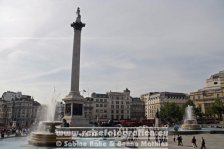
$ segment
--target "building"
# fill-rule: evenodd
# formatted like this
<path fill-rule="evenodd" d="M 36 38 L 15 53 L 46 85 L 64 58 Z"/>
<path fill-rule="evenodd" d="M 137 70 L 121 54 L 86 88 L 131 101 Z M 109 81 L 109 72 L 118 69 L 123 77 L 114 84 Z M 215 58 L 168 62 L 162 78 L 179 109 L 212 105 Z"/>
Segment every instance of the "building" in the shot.
<path fill-rule="evenodd" d="M 130 115 L 131 120 L 141 120 L 145 119 L 145 106 L 143 101 L 139 98 L 135 97 L 136 98 L 131 98 L 130 111 L 131 112 Z"/>
<path fill-rule="evenodd" d="M 91 100 L 90 103 L 92 105 L 88 105 L 92 107 L 92 115 L 91 115 L 93 123 L 94 122 L 107 122 L 111 117 L 110 101 L 108 100 L 110 100 L 108 94 L 102 94 L 96 93 L 92 93 L 91 98 L 92 98 L 92 102 Z"/>
<path fill-rule="evenodd" d="M 93 114 L 93 107 L 95 107 L 95 105 L 93 101 L 95 100 L 91 97 L 86 97 L 86 102 L 84 106 L 84 114 L 86 119 L 90 122 L 95 122 L 94 119 L 95 119 L 94 116 L 96 114 Z"/>
<path fill-rule="evenodd" d="M 141 95 L 141 99 L 145 102 L 145 115 L 147 119 L 153 119 L 156 117 L 156 113 L 158 110 L 159 112 L 162 105 L 167 102 L 173 102 L 180 105 L 185 103 L 189 99 L 187 94 L 183 93 L 167 92 L 152 92 L 148 93 Z"/>
<path fill-rule="evenodd" d="M 12 92 L 6 91 L 8 92 L 3 93 L 2 97 L 0 101 L 0 125 L 5 126 L 12 126 L 13 124 L 18 127 L 30 127 L 31 125 L 35 120 L 37 115 L 38 109 L 40 107 L 40 103 L 39 103 L 32 98 L 31 96 L 27 95 L 22 95 L 22 93 L 20 92 L 14 93 L 16 92 Z"/>
<path fill-rule="evenodd" d="M 220 71 L 219 73 L 212 75 L 206 80 L 206 85 L 204 88 L 200 89 L 199 90 L 195 92 L 191 92 L 190 94 L 190 98 L 194 103 L 197 107 L 200 107 L 202 112 L 205 113 L 209 112 L 208 111 L 208 109 L 215 100 L 216 99 L 221 99 L 224 103 L 224 71 Z"/>
<path fill-rule="evenodd" d="M 109 98 L 109 104 L 111 107 L 107 109 L 111 109 L 111 115 L 110 119 L 113 120 L 117 121 L 126 119 L 130 119 L 130 107 L 131 101 L 130 90 L 128 90 L 127 88 L 122 92 L 111 92 L 111 91 L 107 93 Z"/>
<path fill-rule="evenodd" d="M 141 95 L 140 99 L 144 102 L 144 105 L 145 109 L 144 107 L 145 113 L 145 117 L 147 120 L 150 114 L 150 110 L 148 104 L 148 100 L 149 100 L 151 95 L 156 93 L 160 93 L 158 92 L 148 92 L 150 93 L 146 93 L 142 95 Z"/>
<path fill-rule="evenodd" d="M 92 93 L 91 97 L 86 97 L 87 101 L 84 106 L 84 111 L 86 119 L 87 119 L 91 122 L 95 123 L 96 122 L 108 122 L 109 120 L 118 121 L 126 119 L 130 119 L 130 106 L 131 102 L 130 91 L 127 89 L 126 89 L 122 92 L 108 92 L 105 94 L 96 93 Z"/>

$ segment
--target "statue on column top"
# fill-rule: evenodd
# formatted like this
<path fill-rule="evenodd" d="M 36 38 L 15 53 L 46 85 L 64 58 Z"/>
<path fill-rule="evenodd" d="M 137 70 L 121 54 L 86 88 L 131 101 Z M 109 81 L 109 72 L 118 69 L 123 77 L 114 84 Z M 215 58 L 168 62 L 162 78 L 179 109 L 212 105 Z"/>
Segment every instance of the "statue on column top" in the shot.
<path fill-rule="evenodd" d="M 80 8 L 78 6 L 76 13 L 77 15 L 76 22 L 81 22 L 81 21 Z"/>

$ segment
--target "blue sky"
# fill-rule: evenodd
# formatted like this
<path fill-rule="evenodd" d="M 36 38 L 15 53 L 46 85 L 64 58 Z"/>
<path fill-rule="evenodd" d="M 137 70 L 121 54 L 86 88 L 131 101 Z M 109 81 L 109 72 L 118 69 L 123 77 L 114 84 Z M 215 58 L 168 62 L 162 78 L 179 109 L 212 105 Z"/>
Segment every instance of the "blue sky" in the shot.
<path fill-rule="evenodd" d="M 152 91 L 172 91 L 189 93 L 205 86 L 205 81 L 209 76 L 222 70 L 224 65 L 224 2 L 221 0 L 190 0 L 186 1 L 174 0 L 115 0 L 111 1 L 99 0 L 91 0 L 87 1 L 75 0 L 0 0 L 0 94 L 8 90 L 13 91 L 21 91 L 25 94 L 31 95 L 37 100 L 43 103 L 47 100 L 55 87 L 60 99 L 67 95 L 70 89 L 70 80 L 72 53 L 73 29 L 69 26 L 75 19 L 77 6 L 81 8 L 82 21 L 87 25 L 82 31 L 81 60 L 81 67 L 80 90 L 88 90 L 83 96 L 88 96 L 93 92 L 104 93 L 108 91 L 123 91 L 126 87 L 130 89 L 132 96 L 139 96 L 144 93 Z"/>

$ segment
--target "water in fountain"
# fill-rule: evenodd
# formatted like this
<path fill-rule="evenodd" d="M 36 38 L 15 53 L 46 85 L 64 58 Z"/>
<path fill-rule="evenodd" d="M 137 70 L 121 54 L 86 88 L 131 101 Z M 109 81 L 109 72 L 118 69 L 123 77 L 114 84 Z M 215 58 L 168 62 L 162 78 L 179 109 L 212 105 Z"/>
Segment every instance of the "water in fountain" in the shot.
<path fill-rule="evenodd" d="M 55 117 L 55 113 L 57 102 L 59 98 L 59 95 L 57 95 L 55 89 L 54 90 L 54 91 L 50 99 L 49 101 L 48 99 L 47 110 L 47 121 L 54 121 Z"/>
<path fill-rule="evenodd" d="M 55 119 L 55 112 L 58 99 L 60 99 L 60 98 L 59 94 L 56 94 L 55 88 L 54 90 L 50 97 L 48 98 L 51 99 L 46 101 L 48 101 L 47 104 L 47 109 L 46 111 L 42 111 L 44 112 L 42 116 L 44 116 L 42 120 L 41 122 L 40 120 L 38 127 L 37 126 L 37 131 L 44 131 L 46 128 L 46 123 L 50 123 L 54 121 Z"/>
<path fill-rule="evenodd" d="M 40 122 L 36 131 L 31 133 L 31 135 L 28 140 L 29 144 L 40 146 L 55 146 L 56 138 L 55 130 L 58 125 L 62 124 L 62 122 L 60 121 L 54 121 L 55 117 L 55 112 L 56 108 L 57 100 L 59 97 L 59 95 L 56 95 L 55 90 L 54 91 L 48 103 L 47 107 L 47 111 L 46 110 L 44 114 L 44 116 L 45 114 L 47 119 L 46 121 L 42 121 Z M 46 111 L 47 113 L 47 115 L 46 116 Z"/>
<path fill-rule="evenodd" d="M 188 105 L 185 110 L 184 122 L 185 123 L 181 125 L 181 128 L 187 130 L 185 129 L 190 130 L 196 130 L 201 129 L 201 126 L 198 124 L 197 123 L 196 117 L 195 117 L 193 109 L 193 106 Z"/>
<path fill-rule="evenodd" d="M 186 124 L 190 122 L 197 124 L 197 121 L 194 114 L 193 110 L 193 106 L 188 105 L 185 110 L 184 124 L 185 123 Z"/>

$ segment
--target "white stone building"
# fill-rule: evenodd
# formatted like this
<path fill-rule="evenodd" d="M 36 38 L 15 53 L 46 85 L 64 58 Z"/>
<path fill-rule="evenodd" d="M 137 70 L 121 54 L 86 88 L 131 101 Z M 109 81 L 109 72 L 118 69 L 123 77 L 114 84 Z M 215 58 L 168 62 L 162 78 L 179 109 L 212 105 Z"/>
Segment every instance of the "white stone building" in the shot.
<path fill-rule="evenodd" d="M 189 99 L 187 94 L 183 93 L 167 92 L 151 92 L 143 95 L 141 95 L 141 99 L 145 102 L 145 107 L 146 113 L 145 115 L 147 119 L 154 119 L 158 110 L 159 112 L 161 107 L 164 103 L 169 102 L 173 102 L 180 105 L 185 103 Z"/>
<path fill-rule="evenodd" d="M 200 107 L 202 112 L 205 113 L 209 113 L 209 109 L 212 104 L 213 102 L 214 104 L 215 99 L 221 99 L 224 103 L 224 71 L 219 71 L 221 72 L 212 75 L 207 79 L 206 80 L 206 85 L 204 88 L 197 90 L 199 91 L 191 92 L 190 94 L 190 98 L 194 103 L 197 107 Z"/>
<path fill-rule="evenodd" d="M 130 101 L 131 103 L 130 91 L 127 89 L 122 92 L 107 92 L 106 94 L 92 93 L 91 97 L 85 98 L 87 99 L 87 103 L 84 105 L 84 109 L 85 117 L 90 120 L 88 121 L 95 122 L 107 122 L 110 120 L 117 121 L 126 119 L 130 119 Z"/>
<path fill-rule="evenodd" d="M 127 88 L 122 92 L 111 92 L 111 91 L 107 93 L 109 98 L 109 103 L 111 110 L 111 115 L 110 119 L 113 120 L 117 121 L 119 120 L 130 119 L 130 105 L 131 101 L 130 90 L 127 89 Z"/>

